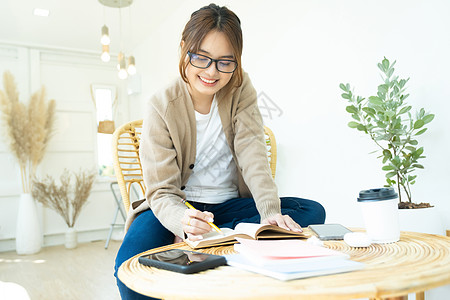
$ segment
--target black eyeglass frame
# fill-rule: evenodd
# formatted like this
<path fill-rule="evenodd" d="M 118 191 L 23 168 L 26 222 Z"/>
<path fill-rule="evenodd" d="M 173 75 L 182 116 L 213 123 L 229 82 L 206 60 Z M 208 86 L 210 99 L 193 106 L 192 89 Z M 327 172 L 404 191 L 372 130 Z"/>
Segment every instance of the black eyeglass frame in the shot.
<path fill-rule="evenodd" d="M 218 71 L 222 73 L 233 73 L 236 69 L 238 65 L 238 62 L 234 60 L 224 59 L 214 59 L 209 57 L 205 55 L 193 53 L 189 51 L 187 53 L 189 57 L 189 63 L 196 68 L 205 69 L 209 68 L 214 61 L 217 71 Z M 192 60 L 192 55 L 195 55 L 203 57 L 209 59 L 209 60 L 208 64 L 204 67 L 200 67 L 193 64 L 191 60 Z M 218 66 L 218 62 L 220 61 L 231 62 L 235 63 L 235 68 L 232 70 L 234 71 L 227 72 L 219 70 Z"/>

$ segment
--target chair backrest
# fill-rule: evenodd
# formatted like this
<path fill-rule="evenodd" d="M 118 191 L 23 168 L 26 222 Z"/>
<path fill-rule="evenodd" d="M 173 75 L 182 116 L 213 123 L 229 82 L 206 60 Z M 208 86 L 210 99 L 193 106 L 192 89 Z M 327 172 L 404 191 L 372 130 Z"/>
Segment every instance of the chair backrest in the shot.
<path fill-rule="evenodd" d="M 270 128 L 264 126 L 265 136 L 267 151 L 268 160 L 272 175 L 273 178 L 275 178 L 276 170 L 277 157 L 277 153 L 276 140 L 274 135 Z"/>
<path fill-rule="evenodd" d="M 125 209 L 128 212 L 130 205 L 130 200 L 131 188 L 135 185 L 139 186 L 141 192 L 145 196 L 145 185 L 143 179 L 142 167 L 139 156 L 139 150 L 142 128 L 143 120 L 134 120 L 136 121 L 129 122 L 117 128 L 113 135 L 113 164 L 115 173 L 120 190 Z M 277 153 L 276 148 L 276 141 L 273 133 L 268 127 L 264 126 L 265 136 L 267 151 L 268 161 L 273 178 L 275 178 Z"/>
<path fill-rule="evenodd" d="M 115 173 L 120 190 L 125 209 L 128 212 L 130 205 L 130 201 L 131 189 L 136 187 L 136 185 L 140 188 L 140 192 L 145 196 L 145 187 L 143 179 L 142 167 L 139 155 L 139 150 L 141 135 L 143 120 L 136 120 L 131 122 L 126 123 L 115 130 L 112 141 L 113 153 L 113 164 Z"/>

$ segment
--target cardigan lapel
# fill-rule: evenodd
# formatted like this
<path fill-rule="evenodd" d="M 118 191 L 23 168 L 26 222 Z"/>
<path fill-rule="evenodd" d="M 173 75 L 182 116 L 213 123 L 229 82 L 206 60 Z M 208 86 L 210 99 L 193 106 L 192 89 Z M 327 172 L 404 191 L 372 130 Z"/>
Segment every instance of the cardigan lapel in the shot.
<path fill-rule="evenodd" d="M 218 110 L 224 132 L 229 146 L 234 157 L 235 156 L 234 151 L 234 125 L 232 122 L 233 117 L 231 95 L 228 97 L 224 97 L 223 93 L 219 93 L 216 94 L 218 106 Z"/>

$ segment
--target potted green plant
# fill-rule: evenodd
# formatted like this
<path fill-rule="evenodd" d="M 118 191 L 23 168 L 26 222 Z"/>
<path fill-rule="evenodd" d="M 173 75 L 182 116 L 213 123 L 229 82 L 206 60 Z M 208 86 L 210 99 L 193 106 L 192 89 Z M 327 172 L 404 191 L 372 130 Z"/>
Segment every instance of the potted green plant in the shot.
<path fill-rule="evenodd" d="M 429 113 L 422 108 L 412 115 L 412 106 L 408 104 L 406 100 L 410 96 L 406 92 L 406 85 L 409 79 L 401 79 L 394 75 L 395 60 L 392 64 L 385 58 L 377 65 L 381 72 L 383 83 L 378 86 L 376 95 L 366 98 L 354 95 L 349 84 L 340 83 L 340 87 L 343 91 L 341 97 L 350 103 L 345 110 L 352 115 L 353 120 L 347 125 L 368 135 L 378 148 L 379 157 L 382 161 L 382 170 L 386 172 L 386 186 L 397 188 L 399 197 L 399 208 L 418 208 L 431 207 L 430 203 L 413 203 L 411 186 L 416 182 L 417 176 L 414 172 L 425 167 L 419 162 L 424 158 L 424 148 L 419 146 L 418 137 L 427 131 L 426 125 L 434 119 L 434 114 Z"/>

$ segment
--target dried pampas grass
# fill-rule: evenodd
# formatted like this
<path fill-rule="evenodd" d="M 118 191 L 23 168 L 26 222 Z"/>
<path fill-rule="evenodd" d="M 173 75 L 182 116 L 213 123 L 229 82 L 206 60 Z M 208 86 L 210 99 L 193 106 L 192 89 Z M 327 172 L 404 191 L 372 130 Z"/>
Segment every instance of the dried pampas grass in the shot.
<path fill-rule="evenodd" d="M 33 180 L 32 197 L 47 207 L 52 209 L 63 217 L 68 227 L 73 227 L 83 207 L 86 203 L 92 188 L 96 173 L 87 171 L 81 171 L 78 173 L 73 173 L 75 180 L 74 186 L 71 185 L 72 178 L 71 173 L 66 168 L 60 178 L 60 185 L 58 185 L 52 177 L 48 175 L 42 180 L 35 178 Z"/>
<path fill-rule="evenodd" d="M 43 87 L 31 96 L 28 106 L 20 102 L 16 84 L 13 75 L 7 70 L 3 75 L 4 92 L 0 90 L 0 107 L 8 144 L 11 151 L 18 161 L 20 166 L 23 192 L 28 194 L 31 190 L 31 178 L 35 173 L 37 167 L 43 158 L 51 136 L 54 132 L 55 108 L 55 100 L 45 101 L 46 95 L 45 88 Z"/>

